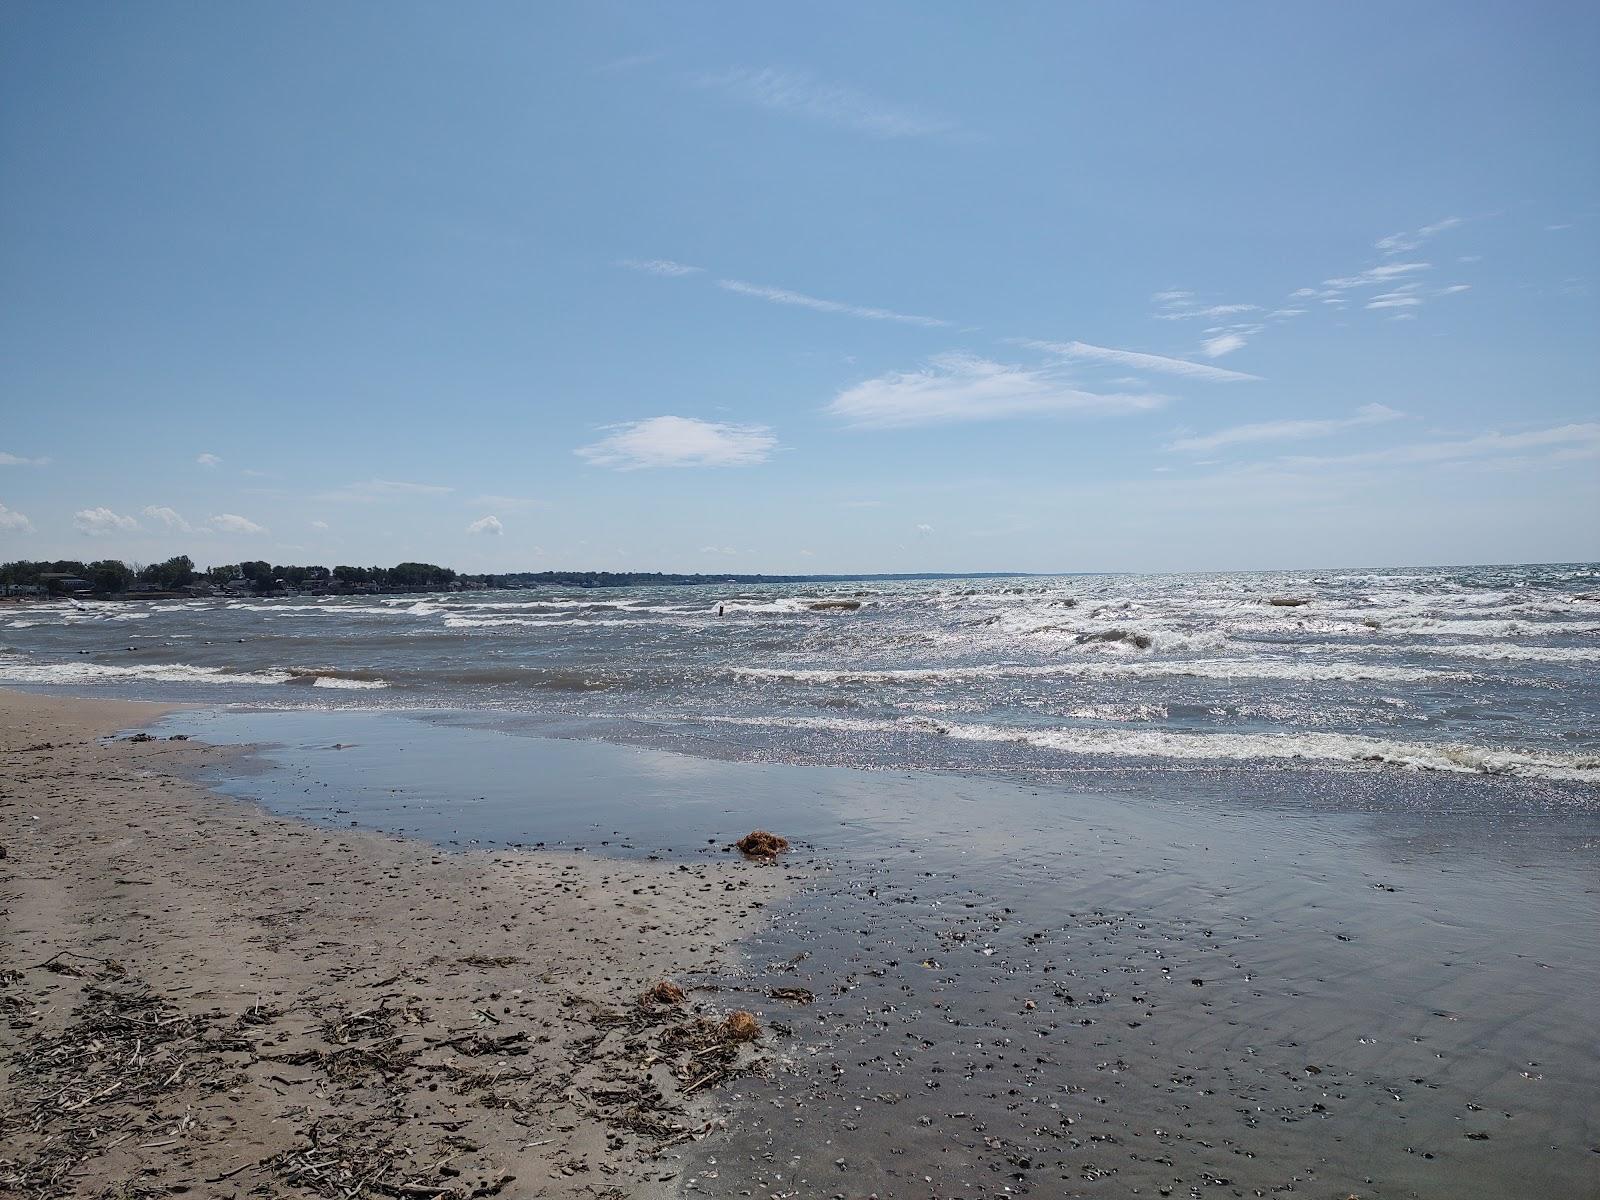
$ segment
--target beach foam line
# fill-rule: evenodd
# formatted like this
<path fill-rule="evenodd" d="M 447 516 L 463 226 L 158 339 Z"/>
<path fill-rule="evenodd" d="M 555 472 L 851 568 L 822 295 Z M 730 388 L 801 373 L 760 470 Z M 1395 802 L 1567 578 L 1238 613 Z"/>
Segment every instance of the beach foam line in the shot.
<path fill-rule="evenodd" d="M 129 681 L 228 684 L 279 684 L 291 682 L 296 677 L 286 672 L 268 671 L 249 673 L 228 672 L 220 668 L 183 664 L 145 664 L 128 667 L 87 662 L 40 663 L 8 659 L 0 661 L 0 681 L 61 685 Z"/>
<path fill-rule="evenodd" d="M 342 676 L 332 672 L 301 669 L 236 672 L 221 668 L 180 663 L 144 664 L 125 666 L 84 661 L 68 662 L 33 662 L 9 656 L 0 656 L 0 681 L 52 685 L 75 685 L 114 682 L 149 682 L 254 685 L 299 684 L 325 688 L 360 690 L 387 688 L 390 684 L 381 680 Z"/>
<path fill-rule="evenodd" d="M 1423 653 L 1513 662 L 1569 663 L 1600 662 L 1600 647 L 1544 647 L 1526 646 L 1504 643 L 1425 645 L 1409 648 Z"/>
<path fill-rule="evenodd" d="M 816 684 L 889 684 L 954 683 L 987 679 L 1026 678 L 1140 678 L 1275 679 L 1299 681 L 1468 682 L 1476 677 L 1469 672 L 1356 663 L 1323 663 L 1211 659 L 1207 660 L 1120 662 L 1080 662 L 1053 664 L 998 664 L 962 667 L 855 670 L 793 669 L 761 667 L 734 667 L 735 676 Z"/>
<path fill-rule="evenodd" d="M 306 668 L 302 667 L 288 668 L 289 682 L 322 688 L 352 690 L 367 690 L 388 688 L 389 683 L 368 673 L 356 672 L 343 672 L 335 668 L 327 667 Z"/>
<path fill-rule="evenodd" d="M 959 741 L 1020 744 L 1066 754 L 1214 762 L 1218 763 L 1269 760 L 1301 760 L 1342 763 L 1357 767 L 1388 765 L 1458 773 L 1503 775 L 1600 784 L 1600 757 L 1460 745 L 1405 742 L 1363 735 L 1316 732 L 1253 734 L 1063 728 L 1031 728 L 939 721 L 916 716 L 887 721 L 855 718 L 722 716 L 698 715 L 693 719 L 714 723 L 837 732 L 936 735 Z"/>

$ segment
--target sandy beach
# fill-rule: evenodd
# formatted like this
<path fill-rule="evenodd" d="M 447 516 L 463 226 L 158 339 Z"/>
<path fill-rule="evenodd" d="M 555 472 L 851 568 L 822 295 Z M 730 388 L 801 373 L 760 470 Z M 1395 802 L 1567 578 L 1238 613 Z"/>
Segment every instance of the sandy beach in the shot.
<path fill-rule="evenodd" d="M 733 860 L 691 865 L 594 859 L 578 853 L 441 854 L 425 844 L 362 831 L 322 831 L 207 792 L 179 776 L 234 752 L 191 741 L 104 739 L 166 712 L 157 705 L 0 694 L 0 880 L 0 1013 L 5 1022 L 0 1081 L 0 1193 L 19 1196 L 306 1195 L 639 1197 L 671 1183 L 678 1151 L 715 1121 L 705 1097 L 725 1080 L 757 1068 L 763 1049 L 723 1038 L 714 996 L 692 992 L 685 1004 L 640 1005 L 638 995 L 659 980 L 714 967 L 786 883 L 785 871 Z"/>
<path fill-rule="evenodd" d="M 289 1195 L 356 1196 L 754 1196 L 956 1200 L 1001 1195 L 1400 1198 L 1600 1195 L 1592 998 L 1600 982 L 1593 855 L 1600 827 L 1569 792 L 1408 772 L 1203 777 L 1110 794 L 972 775 L 754 763 L 592 740 L 573 722 L 534 733 L 491 712 L 254 711 L 0 694 L 6 1103 L 0 1185 L 21 1196 Z M 786 832 L 795 844 L 775 868 L 740 860 L 727 842 L 754 825 Z M 724 1018 L 747 1009 L 764 1032 L 753 1044 L 730 1039 Z M 638 1001 L 663 977 L 687 989 L 685 1005 Z"/>

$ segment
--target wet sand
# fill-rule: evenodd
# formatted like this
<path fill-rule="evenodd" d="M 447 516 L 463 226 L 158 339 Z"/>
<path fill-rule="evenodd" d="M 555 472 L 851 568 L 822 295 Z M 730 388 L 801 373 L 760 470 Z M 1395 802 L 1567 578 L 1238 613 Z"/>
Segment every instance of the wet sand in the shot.
<path fill-rule="evenodd" d="M 608 854 L 712 861 L 739 821 L 781 829 L 827 867 L 746 941 L 727 972 L 701 979 L 759 1014 L 773 1033 L 777 1070 L 733 1085 L 729 1132 L 691 1148 L 683 1187 L 698 1195 L 940 1197 L 999 1195 L 1425 1197 L 1594 1196 L 1600 1165 L 1594 999 L 1600 988 L 1600 822 L 1576 793 L 1417 772 L 1188 775 L 1162 793 L 1108 795 L 965 776 L 750 764 L 585 741 L 513 736 L 460 713 L 422 719 L 349 713 L 192 713 L 168 723 L 220 741 L 270 737 L 261 772 L 222 781 L 233 793 L 332 827 L 353 819 L 449 845 L 560 841 Z M 477 768 L 466 782 L 437 766 L 467 760 Z"/>
<path fill-rule="evenodd" d="M 52 831 L 48 845 L 94 857 L 52 900 L 13 906 L 12 927 L 46 928 L 47 908 L 74 913 L 80 937 L 121 939 L 127 965 L 187 1002 L 243 1020 L 270 972 L 290 1054 L 324 1056 L 291 1070 L 266 1062 L 267 1084 L 206 1110 L 205 1136 L 147 1130 L 132 1143 L 248 1145 L 250 1154 L 305 1152 L 313 1118 L 361 1102 L 389 1145 L 410 1138 L 423 1164 L 470 1139 L 456 1196 L 495 1186 L 510 1143 L 521 1157 L 503 1194 L 650 1195 L 649 1188 L 726 1197 L 1232 1196 L 1487 1197 L 1600 1195 L 1595 998 L 1600 988 L 1600 821 L 1569 792 L 1540 794 L 1513 782 L 1393 773 L 1190 776 L 1180 792 L 1108 795 L 964 776 L 751 764 L 479 728 L 481 716 L 177 712 L 151 728 L 233 746 L 266 741 L 247 757 L 190 743 L 117 743 L 63 794 L 140 790 L 149 809 Z M 727 1078 L 707 1109 L 665 1095 L 687 1132 L 721 1111 L 728 1127 L 647 1158 L 656 1141 L 622 1125 L 612 1089 L 663 1043 L 656 1028 L 613 1025 L 643 978 L 669 970 L 718 1011 L 748 1007 L 765 1025 L 765 1071 Z M 416 1065 L 394 1081 L 353 1084 L 331 1060 L 376 990 L 393 997 L 383 1038 L 412 1035 L 404 1005 L 427 1008 Z M 448 1057 L 426 1037 L 504 1036 L 475 1012 L 517 1017 L 536 1043 L 528 1056 Z M 4 840 L 50 798 L 51 769 L 9 757 Z M 729 863 L 725 841 L 756 823 L 796 838 L 781 873 Z M 152 826 L 172 812 L 181 835 L 159 873 L 141 868 L 126 822 Z M 24 978 L 60 1020 L 85 982 L 31 969 Z M 626 928 L 580 924 L 579 892 L 630 912 Z M 483 1104 L 484 1075 L 491 1093 L 533 1106 L 540 1133 Z M 313 1192 L 317 1181 L 277 1171 L 253 1179 L 286 1195 Z M 159 771 L 202 776 L 250 806 L 220 800 Z M 173 888 L 158 906 L 140 884 L 111 883 L 136 870 Z M 794 885 L 751 909 L 750 887 Z M 557 983 L 525 1000 L 536 967 Z M 492 1082 L 501 1063 L 534 1077 Z M 240 859 L 263 836 L 272 858 Z M 405 983 L 387 981 L 395 958 L 408 965 Z"/>
<path fill-rule="evenodd" d="M 765 1043 L 729 1045 L 719 1034 L 717 996 L 691 992 L 687 1005 L 640 1006 L 638 994 L 658 979 L 718 973 L 730 942 L 752 931 L 787 885 L 786 872 L 732 859 L 686 864 L 598 859 L 573 853 L 442 854 L 427 844 L 360 830 L 322 830 L 207 792 L 182 776 L 238 757 L 236 751 L 185 740 L 103 740 L 166 711 L 149 705 L 0 693 L 0 1050 L 0 1195 L 147 1197 L 164 1195 L 637 1196 L 669 1190 L 683 1148 L 718 1126 L 715 1088 L 761 1066 Z"/>

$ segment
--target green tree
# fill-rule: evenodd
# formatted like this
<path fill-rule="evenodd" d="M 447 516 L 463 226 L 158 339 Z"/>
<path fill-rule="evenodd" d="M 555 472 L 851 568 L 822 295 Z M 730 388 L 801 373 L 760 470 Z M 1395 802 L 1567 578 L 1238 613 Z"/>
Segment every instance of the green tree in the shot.
<path fill-rule="evenodd" d="M 117 560 L 102 560 L 88 564 L 87 577 L 93 585 L 95 591 L 99 593 L 111 593 L 124 591 L 132 584 L 135 576 L 133 570 L 124 562 Z"/>
<path fill-rule="evenodd" d="M 140 578 L 165 590 L 173 590 L 186 586 L 195 579 L 194 563 L 187 555 L 179 555 L 162 562 L 148 565 L 140 573 Z"/>

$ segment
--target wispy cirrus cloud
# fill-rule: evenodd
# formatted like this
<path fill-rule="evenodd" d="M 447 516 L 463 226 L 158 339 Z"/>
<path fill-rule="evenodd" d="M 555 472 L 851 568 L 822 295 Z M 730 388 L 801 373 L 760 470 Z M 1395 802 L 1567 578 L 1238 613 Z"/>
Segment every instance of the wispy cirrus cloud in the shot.
<path fill-rule="evenodd" d="M 1169 290 L 1156 293 L 1152 298 L 1157 307 L 1154 317 L 1162 320 L 1215 319 L 1258 311 L 1260 306 L 1248 303 L 1205 304 L 1200 302 L 1192 292 Z"/>
<path fill-rule="evenodd" d="M 952 326 L 953 322 L 941 318 L 900 312 L 891 309 L 823 298 L 786 288 L 733 278 L 718 278 L 715 285 L 727 292 L 776 304 L 807 309 L 818 312 L 931 328 Z M 618 267 L 675 279 L 705 273 L 703 268 L 667 259 L 622 259 L 617 262 Z"/>
<path fill-rule="evenodd" d="M 1464 218 L 1451 216 L 1414 231 L 1405 231 L 1380 238 L 1374 243 L 1374 247 L 1386 255 L 1414 252 L 1436 235 L 1463 224 Z"/>
<path fill-rule="evenodd" d="M 1423 299 L 1412 291 L 1398 291 L 1374 296 L 1363 306 L 1370 310 L 1417 308 L 1423 304 Z"/>
<path fill-rule="evenodd" d="M 734 279 L 718 279 L 717 286 L 732 293 L 765 300 L 773 303 L 805 308 L 821 312 L 851 316 L 863 319 L 908 324 L 923 327 L 949 327 L 953 322 L 939 318 L 903 313 L 892 310 L 824 299 L 782 288 L 756 284 Z"/>
<path fill-rule="evenodd" d="M 223 460 L 218 456 L 212 453 L 206 452 L 198 455 L 195 460 L 196 464 L 206 467 L 214 467 L 221 464 Z"/>
<path fill-rule="evenodd" d="M 52 460 L 47 457 L 26 457 L 0 451 L 0 466 L 25 466 L 40 467 L 48 465 Z"/>
<path fill-rule="evenodd" d="M 1535 450 L 1550 451 L 1543 458 L 1566 461 L 1600 458 L 1600 422 L 1582 422 L 1513 433 L 1489 432 L 1469 438 L 1441 439 L 1336 456 L 1285 456 L 1281 462 L 1296 467 L 1355 465 L 1447 463 L 1493 457 L 1512 456 Z"/>
<path fill-rule="evenodd" d="M 755 465 L 766 461 L 779 442 L 768 426 L 717 422 L 669 415 L 604 427 L 611 432 L 600 440 L 574 452 L 592 465 L 628 471 L 660 467 L 723 467 Z"/>
<path fill-rule="evenodd" d="M 1351 276 L 1334 277 L 1324 280 L 1320 286 L 1301 288 L 1291 294 L 1291 298 L 1343 299 L 1343 293 L 1364 287 L 1390 285 L 1398 278 L 1432 269 L 1432 264 L 1427 262 L 1404 262 L 1378 265 Z"/>
<path fill-rule="evenodd" d="M 1044 415 L 1129 413 L 1161 407 L 1166 398 L 1156 395 L 1094 393 L 1075 387 L 1052 371 L 1005 364 L 966 354 L 945 354 L 934 357 L 920 370 L 891 372 L 844 389 L 824 408 L 827 413 L 857 428 L 886 429 L 973 422 Z"/>
<path fill-rule="evenodd" d="M 1163 449 L 1176 452 L 1205 453 L 1229 446 L 1252 443 L 1309 439 L 1332 435 L 1349 429 L 1395 421 L 1403 418 L 1406 414 L 1382 404 L 1370 404 L 1361 407 L 1351 417 L 1324 419 L 1291 419 L 1244 424 L 1228 428 L 1209 434 L 1182 437 L 1166 445 Z"/>
<path fill-rule="evenodd" d="M 769 67 L 760 69 L 738 68 L 719 74 L 702 76 L 695 81 L 700 87 L 751 105 L 843 127 L 883 139 L 944 137 L 957 131 L 954 124 L 878 98 L 848 86 L 821 80 L 806 72 Z"/>
<path fill-rule="evenodd" d="M 1243 333 L 1235 331 L 1222 331 L 1202 341 L 1201 346 L 1202 352 L 1211 358 L 1221 357 L 1244 347 L 1247 340 Z"/>
<path fill-rule="evenodd" d="M 616 265 L 634 271 L 668 277 L 683 277 L 703 273 L 704 268 L 662 258 L 618 260 Z"/>
<path fill-rule="evenodd" d="M 1160 355 L 1093 345 L 1079 341 L 1063 342 L 1018 339 L 1014 343 L 1068 359 L 1115 365 L 1131 369 L 1149 371 L 1214 382 L 1258 381 L 1260 377 L 1245 373 Z"/>

